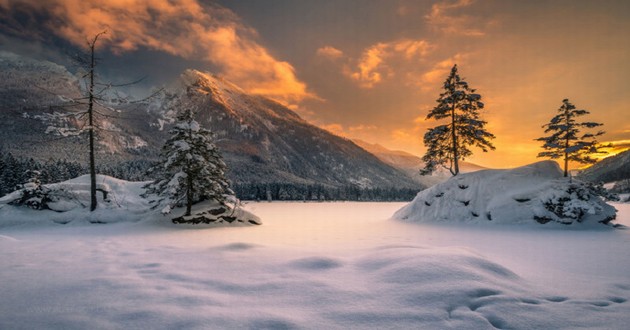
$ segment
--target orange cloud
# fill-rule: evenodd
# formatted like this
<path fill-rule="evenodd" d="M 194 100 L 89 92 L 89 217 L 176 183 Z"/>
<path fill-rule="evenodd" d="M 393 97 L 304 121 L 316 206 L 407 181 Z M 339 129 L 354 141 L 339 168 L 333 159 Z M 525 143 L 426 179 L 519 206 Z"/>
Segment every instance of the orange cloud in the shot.
<path fill-rule="evenodd" d="M 453 34 L 477 37 L 484 36 L 485 32 L 477 28 L 482 25 L 472 17 L 467 15 L 454 15 L 452 12 L 469 6 L 473 4 L 474 0 L 458 0 L 454 1 L 445 1 L 433 4 L 430 13 L 424 17 L 432 28 L 447 34 Z"/>
<path fill-rule="evenodd" d="M 605 141 L 600 143 L 603 145 L 610 145 L 610 147 L 603 148 L 603 150 L 607 152 L 607 154 L 599 155 L 595 155 L 596 158 L 601 159 L 616 155 L 627 150 L 630 150 L 630 140 L 618 140 L 614 141 Z"/>
<path fill-rule="evenodd" d="M 335 60 L 340 58 L 344 55 L 342 51 L 334 47 L 330 46 L 326 46 L 319 48 L 317 51 L 317 55 L 328 59 Z"/>
<path fill-rule="evenodd" d="M 457 54 L 449 58 L 441 61 L 440 61 L 433 65 L 431 69 L 423 74 L 422 75 L 420 80 L 416 82 L 419 85 L 424 89 L 429 89 L 438 86 L 437 84 L 443 82 L 447 77 L 450 71 L 454 64 L 461 64 L 466 61 L 467 55 L 465 54 Z"/>
<path fill-rule="evenodd" d="M 354 133 L 357 132 L 363 132 L 372 131 L 377 129 L 379 128 L 375 125 L 367 125 L 359 124 L 361 125 L 352 126 L 348 128 L 349 131 Z"/>
<path fill-rule="evenodd" d="M 366 48 L 357 63 L 357 68 L 354 70 L 346 66 L 344 73 L 359 84 L 360 87 L 367 88 L 371 88 L 382 81 L 384 77 L 389 77 L 395 75 L 388 62 L 394 58 L 401 58 L 408 61 L 426 56 L 434 47 L 429 42 L 422 40 L 404 39 L 385 43 L 378 43 Z"/>
<path fill-rule="evenodd" d="M 307 86 L 296 77 L 294 68 L 289 63 L 275 59 L 268 51 L 256 41 L 256 31 L 244 25 L 232 11 L 217 5 L 202 3 L 197 0 L 86 0 L 5 0 L 0 6 L 7 8 L 28 6 L 32 11 L 43 12 L 53 17 L 48 23 L 48 28 L 56 34 L 79 46 L 85 46 L 86 39 L 106 29 L 108 33 L 103 38 L 103 44 L 109 47 L 115 52 L 126 52 L 144 48 L 162 51 L 188 59 L 204 60 L 217 66 L 222 74 L 251 93 L 266 95 L 284 103 L 295 102 L 316 96 L 307 91 Z"/>
<path fill-rule="evenodd" d="M 337 123 L 333 123 L 329 124 L 323 124 L 318 126 L 336 135 L 348 138 L 364 138 L 367 136 L 369 137 L 371 132 L 373 132 L 379 129 L 376 125 L 368 125 L 360 124 L 352 126 L 345 127 L 341 124 Z"/>

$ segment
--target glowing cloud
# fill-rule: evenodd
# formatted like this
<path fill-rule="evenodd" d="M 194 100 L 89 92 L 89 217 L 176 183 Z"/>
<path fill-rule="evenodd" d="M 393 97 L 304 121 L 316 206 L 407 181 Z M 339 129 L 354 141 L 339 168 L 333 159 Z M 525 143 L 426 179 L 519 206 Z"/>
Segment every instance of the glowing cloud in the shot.
<path fill-rule="evenodd" d="M 330 46 L 325 46 L 320 48 L 316 51 L 317 55 L 328 59 L 335 60 L 340 58 L 344 55 L 342 51 L 334 47 Z"/>
<path fill-rule="evenodd" d="M 433 4 L 430 13 L 424 17 L 432 28 L 447 34 L 454 34 L 479 37 L 485 35 L 485 32 L 473 26 L 477 26 L 481 25 L 472 17 L 467 15 L 454 15 L 452 12 L 469 6 L 475 2 L 472 0 L 459 0 L 455 1 L 445 1 Z"/>
<path fill-rule="evenodd" d="M 422 40 L 404 39 L 385 43 L 377 43 L 365 49 L 354 70 L 347 66 L 344 71 L 346 75 L 358 83 L 360 87 L 367 88 L 371 88 L 382 81 L 384 77 L 392 77 L 394 73 L 388 62 L 394 59 L 401 59 L 405 61 L 410 61 L 424 57 L 434 48 L 429 42 Z"/>
<path fill-rule="evenodd" d="M 463 54 L 457 54 L 449 58 L 438 62 L 428 71 L 421 75 L 421 80 L 417 83 L 425 89 L 430 89 L 438 86 L 437 84 L 444 81 L 447 77 L 450 71 L 454 64 L 462 64 L 466 59 L 467 55 Z"/>
<path fill-rule="evenodd" d="M 595 155 L 595 158 L 601 159 L 616 155 L 627 150 L 630 150 L 630 140 L 618 140 L 614 141 L 605 141 L 600 143 L 603 145 L 610 145 L 610 147 L 606 147 L 602 149 L 607 152 L 607 154 L 599 155 Z"/>
<path fill-rule="evenodd" d="M 103 37 L 103 42 L 115 52 L 127 52 L 142 48 L 157 50 L 188 59 L 204 60 L 220 68 L 222 74 L 249 92 L 269 96 L 284 103 L 295 102 L 315 96 L 307 91 L 306 85 L 296 77 L 294 68 L 289 63 L 277 60 L 262 46 L 256 42 L 256 32 L 243 24 L 233 12 L 217 5 L 202 3 L 197 0 L 64 0 L 5 0 L 0 3 L 0 19 L 12 14 L 11 10 L 35 12 L 48 19 L 43 23 L 53 33 L 79 46 L 85 46 L 86 39 L 106 29 L 108 33 Z"/>
<path fill-rule="evenodd" d="M 351 126 L 348 128 L 350 132 L 363 132 L 372 131 L 377 129 L 379 128 L 375 125 L 370 125 L 358 124 L 360 125 L 352 126 Z"/>
<path fill-rule="evenodd" d="M 369 134 L 379 129 L 376 125 L 368 125 L 362 124 L 346 127 L 341 124 L 337 123 L 333 123 L 329 124 L 322 124 L 318 126 L 338 136 L 349 138 L 358 138 L 371 135 Z"/>

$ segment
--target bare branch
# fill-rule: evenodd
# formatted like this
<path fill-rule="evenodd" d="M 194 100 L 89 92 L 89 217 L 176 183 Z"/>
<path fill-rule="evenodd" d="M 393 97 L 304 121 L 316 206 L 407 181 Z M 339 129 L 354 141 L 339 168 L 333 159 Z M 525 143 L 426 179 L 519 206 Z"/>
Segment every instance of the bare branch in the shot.
<path fill-rule="evenodd" d="M 102 83 L 95 83 L 95 85 L 102 86 L 104 86 L 108 88 L 115 87 L 124 87 L 137 84 L 141 82 L 146 79 L 147 76 L 143 76 L 143 77 L 131 82 L 117 84 L 111 83 L 104 84 Z"/>

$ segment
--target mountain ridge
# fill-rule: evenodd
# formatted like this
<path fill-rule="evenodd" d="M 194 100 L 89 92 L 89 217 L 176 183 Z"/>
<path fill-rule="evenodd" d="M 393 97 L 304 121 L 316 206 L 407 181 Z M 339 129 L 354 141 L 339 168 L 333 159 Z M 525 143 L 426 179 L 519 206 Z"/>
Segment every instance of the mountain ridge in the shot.
<path fill-rule="evenodd" d="M 630 179 L 630 150 L 626 150 L 615 155 L 605 158 L 580 172 L 578 175 L 579 178 L 594 182 L 611 182 L 626 179 Z"/>
<path fill-rule="evenodd" d="M 362 188 L 399 188 L 420 190 L 424 187 L 411 181 L 405 173 L 385 163 L 350 140 L 336 136 L 306 121 L 296 113 L 279 103 L 263 96 L 249 94 L 223 77 L 190 68 L 153 99 L 135 104 L 114 102 L 111 106 L 116 112 L 101 118 L 100 126 L 105 127 L 97 133 L 97 164 L 116 164 L 124 161 L 155 160 L 178 109 L 192 106 L 197 112 L 200 123 L 215 132 L 217 142 L 230 169 L 228 175 L 235 184 L 259 184 L 285 183 L 297 185 L 321 185 L 329 188 L 351 186 Z M 19 156 L 44 161 L 50 158 L 78 160 L 85 164 L 87 159 L 86 140 L 81 136 L 62 138 L 45 134 L 55 111 L 63 102 L 64 96 L 75 97 L 81 94 L 78 78 L 62 67 L 51 62 L 39 65 L 37 60 L 0 54 L 0 62 L 7 66 L 28 63 L 10 72 L 11 84 L 5 83 L 5 93 L 0 103 L 3 131 L 3 143 L 1 149 Z M 30 77 L 52 84 L 54 93 L 34 93 L 37 88 Z M 53 124 L 66 125 L 70 131 L 80 125 L 67 118 Z M 33 95 L 25 107 L 19 95 Z M 0 78 L 8 78 L 9 70 L 0 73 Z M 37 143 L 24 143 L 28 139 L 37 140 Z"/>

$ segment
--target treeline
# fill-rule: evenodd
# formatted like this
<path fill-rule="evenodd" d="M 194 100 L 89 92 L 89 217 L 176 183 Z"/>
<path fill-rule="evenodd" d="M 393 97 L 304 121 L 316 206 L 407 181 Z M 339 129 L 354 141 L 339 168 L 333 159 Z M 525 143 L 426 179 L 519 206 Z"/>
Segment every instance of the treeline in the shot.
<path fill-rule="evenodd" d="M 242 183 L 233 185 L 233 189 L 237 197 L 242 200 L 274 200 L 297 201 L 409 201 L 413 199 L 420 189 L 398 188 L 362 188 L 355 186 L 349 185 L 341 187 L 333 187 L 315 184 L 313 185 L 301 184 L 279 183 L 259 184 Z"/>
<path fill-rule="evenodd" d="M 239 183 L 232 186 L 237 198 L 244 200 L 275 200 L 298 201 L 408 201 L 412 200 L 420 189 L 396 188 L 361 188 L 357 186 L 349 185 L 341 187 L 335 187 L 313 184 L 270 183 L 266 184 Z M 0 151 L 0 197 L 19 189 L 19 185 L 23 184 L 30 179 L 28 171 L 36 170 L 41 172 L 40 180 L 42 184 L 54 183 L 71 179 L 88 173 L 88 168 L 77 162 L 62 160 L 49 160 L 45 162 L 38 161 L 31 158 L 18 158 L 9 153 Z M 97 173 L 129 181 L 145 181 L 153 179 L 146 175 L 147 170 L 151 165 L 151 161 L 141 160 L 134 160 L 111 164 L 105 164 L 97 167 Z"/>
<path fill-rule="evenodd" d="M 19 158 L 10 153 L 4 152 L 0 152 L 0 197 L 19 189 L 19 185 L 23 184 L 30 179 L 29 171 L 35 170 L 41 173 L 39 179 L 42 184 L 55 183 L 71 179 L 88 173 L 88 168 L 77 162 L 62 160 L 49 160 L 45 162 L 38 161 L 31 158 Z M 97 168 L 97 173 L 114 177 L 129 181 L 139 181 L 150 180 L 146 175 L 146 170 L 149 166 L 150 162 L 141 160 L 134 160 L 113 164 L 105 164 Z"/>
<path fill-rule="evenodd" d="M 0 155 L 0 197 L 19 189 L 19 185 L 23 184 L 30 179 L 30 175 L 27 171 L 36 170 L 41 172 L 40 181 L 44 184 L 57 182 L 71 179 L 86 173 L 85 167 L 76 162 L 71 162 L 63 160 L 50 160 L 46 162 L 41 162 L 37 161 L 32 158 L 24 159 L 15 157 L 10 153 L 2 153 Z"/>

